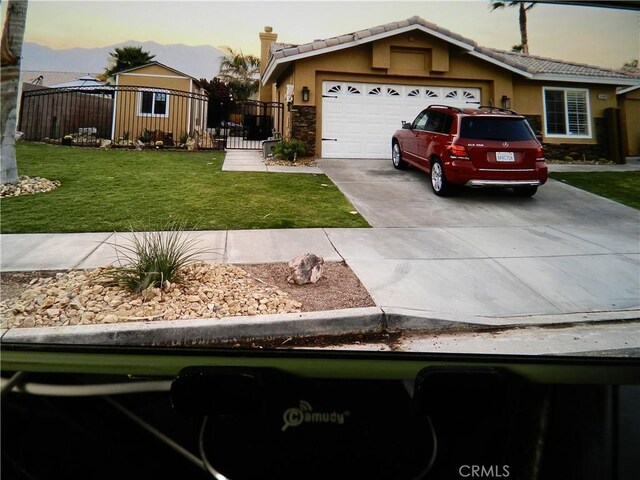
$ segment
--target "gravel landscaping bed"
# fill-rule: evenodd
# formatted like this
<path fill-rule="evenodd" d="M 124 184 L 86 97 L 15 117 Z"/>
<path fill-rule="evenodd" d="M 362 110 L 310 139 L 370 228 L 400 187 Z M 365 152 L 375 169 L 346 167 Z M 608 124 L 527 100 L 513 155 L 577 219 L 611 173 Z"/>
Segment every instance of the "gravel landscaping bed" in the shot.
<path fill-rule="evenodd" d="M 18 182 L 14 184 L 2 184 L 0 187 L 0 197 L 15 197 L 23 195 L 32 195 L 38 193 L 45 193 L 57 188 L 62 184 L 56 180 L 52 181 L 41 177 L 31 177 L 24 175 L 20 177 Z"/>
<path fill-rule="evenodd" d="M 289 270 L 286 264 L 248 265 L 242 268 L 234 265 L 196 263 L 184 268 L 181 272 L 185 282 L 171 284 L 165 289 L 153 288 L 137 295 L 117 286 L 110 286 L 104 283 L 103 277 L 110 267 L 88 270 L 77 270 L 65 272 L 30 272 L 2 273 L 2 301 L 0 307 L 0 328 L 32 327 L 203 318 L 219 318 L 232 316 L 287 313 L 373 306 L 373 302 L 357 278 L 345 264 L 325 264 L 325 273 L 318 283 L 300 286 L 286 283 Z"/>
<path fill-rule="evenodd" d="M 296 161 L 289 161 L 282 159 L 278 159 L 273 157 L 269 157 L 265 160 L 265 164 L 269 166 L 281 166 L 304 167 L 316 167 L 317 165 L 316 161 L 314 157 L 301 157 L 296 159 Z"/>

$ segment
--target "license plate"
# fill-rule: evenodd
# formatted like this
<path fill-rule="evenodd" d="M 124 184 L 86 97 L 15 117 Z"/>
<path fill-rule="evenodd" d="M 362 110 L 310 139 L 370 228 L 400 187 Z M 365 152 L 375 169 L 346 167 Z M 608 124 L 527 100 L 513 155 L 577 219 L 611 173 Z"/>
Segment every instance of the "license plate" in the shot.
<path fill-rule="evenodd" d="M 496 152 L 496 161 L 499 162 L 513 162 L 515 161 L 515 157 L 513 152 Z"/>

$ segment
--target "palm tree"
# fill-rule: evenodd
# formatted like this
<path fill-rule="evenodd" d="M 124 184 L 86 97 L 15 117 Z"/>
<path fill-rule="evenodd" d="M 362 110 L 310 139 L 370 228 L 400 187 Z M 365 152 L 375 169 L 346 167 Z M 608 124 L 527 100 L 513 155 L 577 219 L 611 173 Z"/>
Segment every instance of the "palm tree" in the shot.
<path fill-rule="evenodd" d="M 259 67 L 260 61 L 258 57 L 251 55 L 247 55 L 227 47 L 227 55 L 222 57 L 220 65 L 218 78 L 224 81 L 228 86 L 233 96 L 234 100 L 246 100 L 259 90 Z"/>
<path fill-rule="evenodd" d="M 109 54 L 111 66 L 108 66 L 105 70 L 106 77 L 110 77 L 119 72 L 127 70 L 149 63 L 156 57 L 149 52 L 145 51 L 140 47 L 130 46 L 125 46 L 120 48 L 115 48 L 115 50 Z"/>
<path fill-rule="evenodd" d="M 19 182 L 15 150 L 15 140 L 20 72 L 20 66 L 28 3 L 27 0 L 9 0 L 7 6 L 6 17 L 1 40 L 1 62 L 2 76 L 0 84 L 0 128 L 1 136 L 0 159 L 0 184 Z"/>
<path fill-rule="evenodd" d="M 512 51 L 529 54 L 529 50 L 527 28 L 527 12 L 536 5 L 534 2 L 517 1 L 506 1 L 508 2 L 491 0 L 491 9 L 493 11 L 507 7 L 519 7 L 519 24 L 521 40 L 520 45 L 516 45 L 512 47 Z"/>

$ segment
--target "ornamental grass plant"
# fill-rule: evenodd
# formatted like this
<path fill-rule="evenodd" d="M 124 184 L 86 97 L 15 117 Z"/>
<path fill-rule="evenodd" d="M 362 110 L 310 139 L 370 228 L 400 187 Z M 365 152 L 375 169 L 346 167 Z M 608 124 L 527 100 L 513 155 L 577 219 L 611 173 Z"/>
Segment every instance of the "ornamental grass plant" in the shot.
<path fill-rule="evenodd" d="M 185 266 L 199 261 L 198 257 L 208 250 L 196 247 L 200 240 L 196 237 L 188 237 L 180 223 L 172 221 L 166 224 L 162 229 L 149 231 L 137 232 L 131 231 L 131 240 L 127 243 L 121 244 L 114 242 L 109 244 L 115 249 L 118 266 L 104 273 L 106 283 L 119 285 L 130 291 L 139 293 L 149 288 L 162 288 L 172 283 L 179 283 L 183 281 L 180 272 Z"/>

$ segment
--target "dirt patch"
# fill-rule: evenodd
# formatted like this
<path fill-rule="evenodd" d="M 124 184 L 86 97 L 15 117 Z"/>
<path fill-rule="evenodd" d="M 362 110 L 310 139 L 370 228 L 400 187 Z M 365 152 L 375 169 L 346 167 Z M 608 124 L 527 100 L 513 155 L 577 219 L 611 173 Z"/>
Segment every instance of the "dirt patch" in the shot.
<path fill-rule="evenodd" d="M 325 263 L 323 276 L 316 284 L 299 285 L 291 284 L 286 281 L 289 274 L 289 267 L 285 264 L 241 265 L 243 269 L 253 277 L 276 287 L 289 294 L 290 298 L 302 303 L 302 312 L 368 307 L 375 306 L 375 304 L 357 277 L 345 263 Z"/>
<path fill-rule="evenodd" d="M 345 263 L 327 263 L 325 273 L 318 283 L 300 286 L 287 283 L 290 268 L 285 264 L 247 265 L 242 266 L 199 264 L 188 267 L 185 284 L 171 285 L 170 289 L 150 289 L 140 294 L 134 294 L 115 286 L 107 286 L 99 279 L 104 269 L 61 272 L 44 271 L 28 272 L 3 272 L 0 276 L 0 323 L 4 328 L 25 327 L 56 326 L 150 320 L 175 320 L 193 318 L 220 318 L 229 316 L 318 311 L 371 306 L 375 305 L 358 279 Z"/>

